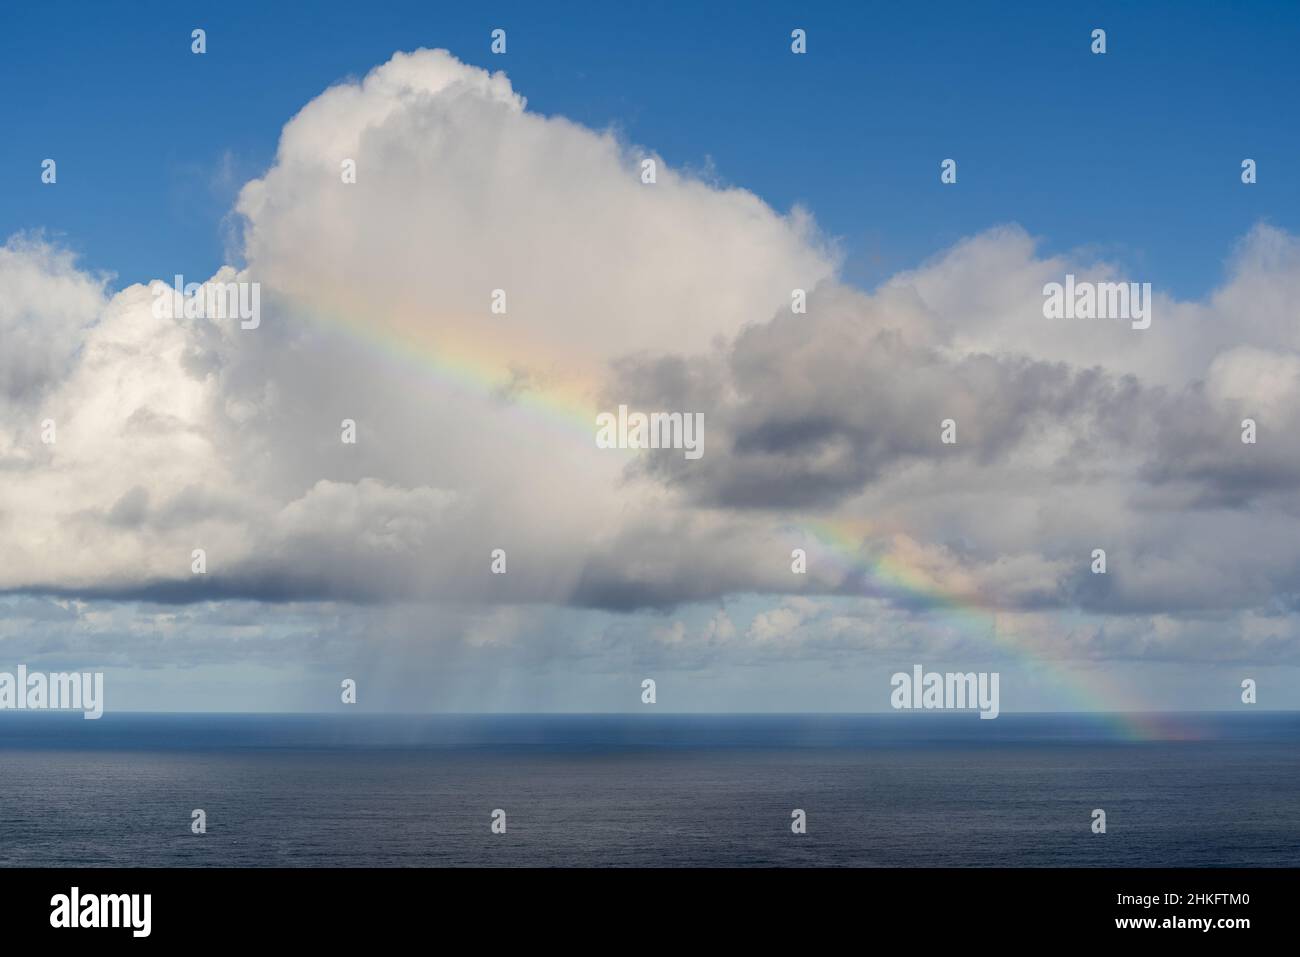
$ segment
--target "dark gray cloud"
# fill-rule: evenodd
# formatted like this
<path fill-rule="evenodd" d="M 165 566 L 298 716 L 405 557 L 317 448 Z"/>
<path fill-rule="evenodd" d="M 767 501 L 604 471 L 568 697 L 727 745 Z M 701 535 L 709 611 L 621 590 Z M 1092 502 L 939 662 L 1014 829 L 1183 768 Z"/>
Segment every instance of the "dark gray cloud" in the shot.
<path fill-rule="evenodd" d="M 634 468 L 682 491 L 699 504 L 729 508 L 829 508 L 859 493 L 885 476 L 922 461 L 948 469 L 962 482 L 961 469 L 1002 463 L 1027 445 L 1049 445 L 1058 451 L 1055 460 L 1035 464 L 1068 476 L 1090 466 L 1118 472 L 1128 468 L 1134 481 L 1157 485 L 1182 484 L 1195 491 L 1187 506 L 1244 506 L 1262 494 L 1300 489 L 1300 445 L 1276 440 L 1300 426 L 1296 409 L 1265 418 L 1259 427 L 1272 441 L 1243 446 L 1241 420 L 1252 410 L 1241 402 L 1215 403 L 1198 381 L 1175 393 L 1161 386 L 1144 386 L 1136 376 L 1013 355 L 965 354 L 907 340 L 905 329 L 868 297 L 835 289 L 813 293 L 807 315 L 782 314 L 745 330 L 725 354 L 702 358 L 635 356 L 618 362 L 608 398 L 639 408 L 704 412 L 708 454 L 697 463 L 666 451 L 650 454 Z M 941 421 L 956 421 L 957 444 L 941 443 Z"/>

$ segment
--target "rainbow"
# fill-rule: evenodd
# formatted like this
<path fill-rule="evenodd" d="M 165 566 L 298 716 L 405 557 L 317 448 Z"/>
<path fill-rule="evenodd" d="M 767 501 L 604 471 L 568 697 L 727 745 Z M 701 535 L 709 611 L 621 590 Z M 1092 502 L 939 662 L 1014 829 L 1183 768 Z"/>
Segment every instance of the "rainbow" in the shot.
<path fill-rule="evenodd" d="M 959 580 L 926 567 L 901 542 L 910 541 L 902 530 L 860 520 L 836 518 L 816 521 L 792 528 L 792 536 L 804 545 L 815 539 L 821 557 L 832 561 L 866 593 L 921 609 L 943 624 L 986 639 L 1058 689 L 1063 701 L 1072 705 L 1060 710 L 1089 712 L 1107 720 L 1118 737 L 1129 740 L 1183 740 L 1201 736 L 1171 714 L 1142 710 L 1136 696 L 1099 671 L 1068 671 L 1040 648 L 999 621 L 999 610 L 984 600 L 972 582 Z M 520 340 L 518 329 L 511 329 L 509 340 L 502 331 L 493 331 L 486 317 L 466 318 L 461 335 L 431 329 L 415 319 L 379 324 L 354 318 L 368 312 L 359 302 L 338 310 L 312 307 L 301 315 L 361 343 L 423 375 L 432 372 L 441 384 L 473 396 L 508 398 L 508 408 L 589 444 L 593 442 L 600 380 L 597 369 L 572 371 L 572 357 L 546 354 L 542 344 Z M 542 359 L 536 365 L 568 368 L 566 375 L 516 383 L 517 375 L 500 357 L 514 352 Z M 872 542 L 891 543 L 885 550 L 870 547 Z"/>

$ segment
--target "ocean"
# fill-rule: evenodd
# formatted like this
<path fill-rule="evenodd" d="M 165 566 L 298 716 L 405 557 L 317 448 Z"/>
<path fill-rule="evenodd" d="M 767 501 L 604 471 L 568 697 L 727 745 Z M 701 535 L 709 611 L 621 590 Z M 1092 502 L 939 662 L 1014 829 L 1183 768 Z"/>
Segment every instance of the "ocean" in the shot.
<path fill-rule="evenodd" d="M 0 714 L 0 866 L 856 866 L 883 867 L 966 866 L 1300 866 L 1300 713 L 1161 715 L 1158 721 L 1114 716 L 1005 714 L 990 722 L 968 714 L 810 715 L 534 715 L 472 716 L 106 714 L 96 722 L 68 713 L 4 712 Z M 1136 738 L 1133 727 L 1174 729 L 1158 740 Z M 192 810 L 206 812 L 206 834 L 191 833 Z M 1093 811 L 1105 810 L 1107 833 L 1092 833 Z M 793 810 L 806 813 L 806 834 L 791 832 Z M 505 834 L 491 830 L 495 810 L 505 811 Z"/>

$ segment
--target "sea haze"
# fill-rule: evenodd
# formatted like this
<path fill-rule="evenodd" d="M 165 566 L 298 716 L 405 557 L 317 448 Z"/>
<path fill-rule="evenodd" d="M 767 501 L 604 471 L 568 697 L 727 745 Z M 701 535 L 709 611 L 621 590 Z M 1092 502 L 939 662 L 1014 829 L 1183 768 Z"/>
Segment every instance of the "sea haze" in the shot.
<path fill-rule="evenodd" d="M 96 722 L 71 714 L 0 712 L 0 864 L 11 866 L 499 866 L 773 866 L 1298 866 L 1300 858 L 1300 714 L 1278 712 L 1125 716 L 1004 714 L 992 722 L 974 715 L 538 715 L 472 716 L 107 714 Z M 791 810 L 807 812 L 807 834 L 791 833 Z M 1167 740 L 1134 740 L 1134 728 L 1169 731 Z M 491 815 L 499 807 L 507 814 L 507 833 L 492 834 Z M 207 813 L 207 834 L 191 834 L 191 811 Z M 1107 834 L 1090 831 L 1094 808 L 1106 810 Z"/>

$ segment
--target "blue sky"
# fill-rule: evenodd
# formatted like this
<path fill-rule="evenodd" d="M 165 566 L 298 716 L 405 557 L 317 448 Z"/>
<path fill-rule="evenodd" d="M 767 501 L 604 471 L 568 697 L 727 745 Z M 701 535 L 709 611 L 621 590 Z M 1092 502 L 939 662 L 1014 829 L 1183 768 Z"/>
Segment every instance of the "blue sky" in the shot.
<path fill-rule="evenodd" d="M 1300 124 L 1276 122 L 1300 102 L 1300 23 L 1289 4 L 928 4 L 922 17 L 908 4 L 486 4 L 467 9 L 424 2 L 131 4 L 129 17 L 110 4 L 7 4 L 0 46 L 0 113 L 5 117 L 0 234 L 42 228 L 82 254 L 84 267 L 115 271 L 121 284 L 170 274 L 207 275 L 223 262 L 223 220 L 240 185 L 270 166 L 282 123 L 330 83 L 363 74 L 398 50 L 443 46 L 468 63 L 506 71 L 534 110 L 601 128 L 612 126 L 676 164 L 711 170 L 720 182 L 748 187 L 779 210 L 801 203 L 844 245 L 846 279 L 868 286 L 991 224 L 1017 221 L 1052 251 L 1085 248 L 1126 265 L 1180 298 L 1199 297 L 1218 282 L 1232 241 L 1260 219 L 1294 230 L 1300 209 L 1297 179 L 1287 169 L 1300 155 Z M 59 189 L 41 189 L 38 163 L 47 156 L 59 161 Z M 947 156 L 959 160 L 958 188 L 940 188 L 937 164 Z M 809 31 L 810 54 L 791 57 L 787 34 L 796 25 Z M 487 33 L 497 25 L 509 30 L 508 54 L 490 56 Z M 1247 155 L 1259 162 L 1259 184 L 1243 189 L 1237 168 Z M 188 36 L 195 25 L 208 30 L 209 53 L 192 58 Z M 1092 56 L 1088 36 L 1096 25 L 1108 30 L 1108 54 Z"/>

